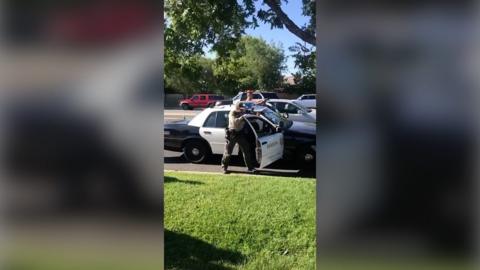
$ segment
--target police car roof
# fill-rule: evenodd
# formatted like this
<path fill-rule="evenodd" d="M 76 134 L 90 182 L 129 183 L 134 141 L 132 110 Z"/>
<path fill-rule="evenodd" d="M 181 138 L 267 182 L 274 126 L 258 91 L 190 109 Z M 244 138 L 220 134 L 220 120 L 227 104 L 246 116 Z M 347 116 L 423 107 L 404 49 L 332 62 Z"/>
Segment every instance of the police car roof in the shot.
<path fill-rule="evenodd" d="M 231 110 L 233 106 L 234 105 L 221 105 L 219 106 L 215 106 L 214 108 L 210 108 L 211 111 L 218 111 Z M 254 104 L 252 107 L 254 112 L 260 112 L 266 109 L 268 109 L 268 107 L 260 105 Z M 244 103 L 246 102 L 242 102 L 240 103 Z"/>

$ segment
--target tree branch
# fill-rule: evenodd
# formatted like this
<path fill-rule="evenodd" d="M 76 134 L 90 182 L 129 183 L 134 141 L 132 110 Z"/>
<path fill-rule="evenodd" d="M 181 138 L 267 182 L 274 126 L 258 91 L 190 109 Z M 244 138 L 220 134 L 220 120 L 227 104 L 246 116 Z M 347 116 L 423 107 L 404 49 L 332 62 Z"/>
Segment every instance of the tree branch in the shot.
<path fill-rule="evenodd" d="M 281 8 L 280 3 L 281 0 L 264 0 L 265 4 L 267 4 L 289 31 L 298 37 L 302 40 L 310 44 L 315 46 L 316 44 L 316 39 L 314 35 L 303 30 L 293 22 Z"/>

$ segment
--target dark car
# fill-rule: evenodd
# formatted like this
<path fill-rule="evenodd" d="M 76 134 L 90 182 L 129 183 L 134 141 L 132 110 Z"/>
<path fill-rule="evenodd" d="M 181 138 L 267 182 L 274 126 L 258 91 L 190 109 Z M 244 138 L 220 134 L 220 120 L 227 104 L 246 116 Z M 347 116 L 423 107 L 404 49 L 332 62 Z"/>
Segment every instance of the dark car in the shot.
<path fill-rule="evenodd" d="M 221 106 L 214 108 L 208 108 L 189 121 L 185 120 L 164 125 L 164 149 L 172 151 L 183 152 L 186 159 L 194 163 L 200 163 L 204 161 L 212 154 L 222 154 L 224 149 L 225 139 L 225 131 L 228 121 L 228 116 L 231 106 Z M 255 106 L 255 110 L 260 113 L 260 117 L 253 114 L 248 117 L 252 129 L 252 133 L 264 141 L 262 143 L 267 144 L 278 139 L 280 144 L 284 146 L 277 150 L 281 151 L 281 158 L 294 160 L 303 167 L 311 167 L 315 164 L 316 148 L 316 129 L 315 124 L 310 123 L 294 122 L 282 117 L 281 115 L 264 106 Z M 271 146 L 263 156 L 268 155 L 277 157 L 278 153 L 273 153 Z M 257 121 L 263 128 L 267 127 L 267 131 L 262 130 L 253 122 Z M 234 153 L 238 153 L 238 150 L 234 151 Z M 280 129 L 280 132 L 274 132 Z"/>

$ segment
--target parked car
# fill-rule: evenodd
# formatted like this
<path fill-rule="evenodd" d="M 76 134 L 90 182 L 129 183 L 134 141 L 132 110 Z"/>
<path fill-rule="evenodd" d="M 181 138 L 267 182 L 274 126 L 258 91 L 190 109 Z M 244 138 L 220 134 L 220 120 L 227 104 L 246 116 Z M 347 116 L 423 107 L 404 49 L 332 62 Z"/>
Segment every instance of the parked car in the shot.
<path fill-rule="evenodd" d="M 305 94 L 303 95 L 302 95 L 295 100 L 297 103 L 301 104 L 305 107 L 310 108 L 316 108 L 316 94 Z"/>
<path fill-rule="evenodd" d="M 279 98 L 277 94 L 273 92 L 269 92 L 259 91 L 258 90 L 253 93 L 253 99 L 254 101 L 258 100 L 271 99 L 277 99 Z M 240 92 L 230 100 L 225 100 L 216 102 L 215 106 L 230 105 L 234 103 L 232 102 L 239 101 L 245 101 L 247 97 L 246 93 L 242 91 L 243 92 Z"/>
<path fill-rule="evenodd" d="M 293 101 L 285 99 L 269 99 L 266 104 L 273 109 L 280 113 L 285 115 L 285 117 L 293 121 L 306 122 L 316 123 L 316 111 L 305 107 L 299 103 L 295 100 Z"/>
<path fill-rule="evenodd" d="M 260 154 L 255 157 L 261 169 L 277 160 L 283 158 L 297 161 L 301 167 L 312 167 L 315 162 L 316 129 L 314 124 L 301 122 L 295 122 L 287 119 L 267 107 L 258 105 L 253 108 L 255 114 L 245 115 L 252 138 L 252 145 L 254 149 L 259 147 Z M 187 160 L 193 163 L 200 163 L 206 160 L 211 154 L 223 154 L 225 142 L 225 131 L 228 121 L 228 116 L 231 106 L 221 106 L 213 108 L 208 108 L 189 121 L 185 120 L 164 125 L 164 148 L 171 151 L 182 152 Z M 232 153 L 239 154 L 237 145 Z"/>
<path fill-rule="evenodd" d="M 213 107 L 217 101 L 223 100 L 224 98 L 223 96 L 208 94 L 196 94 L 191 97 L 190 98 L 181 100 L 179 104 L 182 108 L 182 109 L 187 110 L 197 108 L 202 108 Z"/>

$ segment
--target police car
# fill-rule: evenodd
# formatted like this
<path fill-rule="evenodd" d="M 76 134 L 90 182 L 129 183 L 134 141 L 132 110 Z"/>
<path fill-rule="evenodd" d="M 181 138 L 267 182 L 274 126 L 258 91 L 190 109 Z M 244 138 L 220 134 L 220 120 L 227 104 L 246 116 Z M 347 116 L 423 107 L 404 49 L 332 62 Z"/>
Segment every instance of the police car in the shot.
<path fill-rule="evenodd" d="M 254 154 L 258 167 L 263 168 L 282 158 L 295 160 L 303 167 L 313 166 L 315 162 L 315 146 L 316 142 L 315 129 L 315 124 L 290 121 L 268 107 L 255 105 L 250 112 L 243 116 L 247 121 L 246 131 L 250 142 L 252 142 L 251 149 L 255 149 Z M 191 120 L 183 120 L 164 125 L 164 148 L 171 151 L 182 152 L 187 160 L 193 163 L 202 163 L 213 154 L 223 154 L 225 145 L 225 129 L 228 124 L 228 116 L 231 105 L 205 109 Z M 233 154 L 240 154 L 236 145 Z"/>

